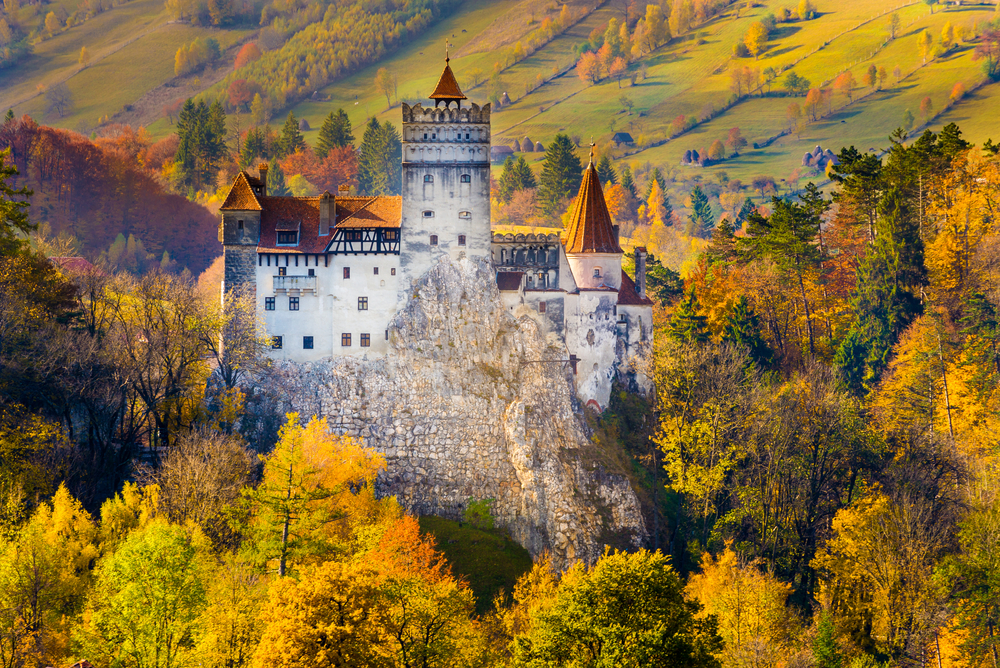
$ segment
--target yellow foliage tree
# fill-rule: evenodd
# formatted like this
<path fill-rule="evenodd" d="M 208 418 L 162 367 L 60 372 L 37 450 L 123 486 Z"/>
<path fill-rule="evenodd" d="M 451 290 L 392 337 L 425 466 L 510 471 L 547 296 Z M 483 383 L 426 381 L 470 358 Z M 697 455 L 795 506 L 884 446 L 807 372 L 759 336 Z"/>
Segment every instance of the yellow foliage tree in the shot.
<path fill-rule="evenodd" d="M 744 561 L 727 543 L 725 550 L 717 558 L 705 552 L 701 560 L 701 572 L 690 576 L 686 590 L 687 595 L 700 601 L 703 607 L 702 615 L 715 615 L 724 644 L 722 655 L 724 665 L 745 668 L 778 665 L 781 658 L 788 655 L 794 631 L 794 616 L 788 614 L 784 604 L 791 591 L 790 587 L 762 570 L 756 563 Z"/>
<path fill-rule="evenodd" d="M 757 59 L 762 52 L 766 49 L 768 38 L 768 29 L 763 23 L 758 21 L 751 25 L 744 37 L 744 42 L 749 52 Z"/>

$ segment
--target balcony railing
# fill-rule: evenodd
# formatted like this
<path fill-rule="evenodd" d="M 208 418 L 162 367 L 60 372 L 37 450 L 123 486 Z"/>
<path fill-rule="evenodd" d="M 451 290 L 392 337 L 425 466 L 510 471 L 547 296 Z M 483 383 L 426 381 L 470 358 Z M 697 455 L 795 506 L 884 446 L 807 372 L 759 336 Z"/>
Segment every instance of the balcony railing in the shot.
<path fill-rule="evenodd" d="M 273 289 L 275 293 L 282 292 L 296 291 L 300 292 L 305 291 L 309 291 L 316 292 L 317 280 L 316 276 L 273 276 Z"/>

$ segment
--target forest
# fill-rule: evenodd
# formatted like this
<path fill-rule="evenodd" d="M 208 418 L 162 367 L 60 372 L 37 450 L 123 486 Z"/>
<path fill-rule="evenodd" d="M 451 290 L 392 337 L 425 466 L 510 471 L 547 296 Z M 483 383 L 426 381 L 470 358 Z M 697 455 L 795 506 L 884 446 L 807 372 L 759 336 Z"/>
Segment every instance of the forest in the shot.
<path fill-rule="evenodd" d="M 178 111 L 177 136 L 157 143 L 126 126 L 92 139 L 8 116 L 0 133 L 0 617 L 0 665 L 185 666 L 189 665 L 598 666 L 996 666 L 1000 615 L 1000 502 L 995 458 L 1000 367 L 998 305 L 1000 159 L 996 145 L 972 146 L 954 124 L 913 138 L 900 130 L 880 153 L 840 148 L 825 191 L 812 184 L 777 195 L 773 179 L 717 193 L 726 211 L 714 213 L 701 183 L 692 190 L 687 221 L 672 211 L 662 174 L 599 157 L 599 174 L 626 245 L 650 245 L 649 286 L 656 303 L 655 396 L 647 399 L 617 391 L 607 411 L 586 416 L 595 449 L 629 478 L 647 508 L 649 550 L 618 552 L 559 572 L 543 557 L 507 582 L 474 591 L 472 574 L 394 498 L 378 498 L 375 483 L 387 462 L 365 443 L 334 435 L 320 417 L 269 412 L 275 394 L 251 296 L 238 294 L 221 310 L 214 216 L 177 192 L 222 188 L 240 168 L 268 159 L 270 192 L 303 194 L 344 184 L 369 195 L 399 192 L 399 135 L 391 125 L 372 119 L 358 135 L 343 112 L 329 113 L 314 147 L 307 146 L 292 113 L 277 133 L 264 124 L 241 130 L 233 147 L 226 108 L 190 100 Z M 548 146 L 537 176 L 522 158 L 507 161 L 493 182 L 494 222 L 558 221 L 579 186 L 583 166 L 574 139 L 560 133 Z M 471 499 L 462 524 L 497 536 L 487 500 Z M 86 247 L 95 265 L 68 267 L 47 260 Z M 665 251 L 694 254 L 683 273 Z M 220 349 L 220 333 L 242 345 Z"/>

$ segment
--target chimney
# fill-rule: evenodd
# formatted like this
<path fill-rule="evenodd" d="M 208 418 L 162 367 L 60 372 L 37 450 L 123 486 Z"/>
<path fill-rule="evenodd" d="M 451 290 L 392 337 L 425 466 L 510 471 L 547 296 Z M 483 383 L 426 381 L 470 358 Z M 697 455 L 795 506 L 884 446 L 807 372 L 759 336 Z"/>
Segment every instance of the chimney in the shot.
<path fill-rule="evenodd" d="M 616 224 L 612 226 L 615 239 L 616 243 L 620 244 L 620 226 Z"/>
<path fill-rule="evenodd" d="M 644 247 L 636 247 L 635 252 L 635 284 L 638 295 L 642 298 L 646 298 L 646 265 L 647 249 Z"/>
<path fill-rule="evenodd" d="M 263 196 L 267 196 L 267 180 L 268 168 L 269 168 L 267 163 L 260 163 L 258 167 L 259 178 L 262 184 L 262 190 Z"/>
<path fill-rule="evenodd" d="M 338 185 L 338 197 L 346 197 L 350 196 L 350 192 L 351 188 L 350 184 L 345 183 Z"/>
<path fill-rule="evenodd" d="M 319 235 L 322 236 L 329 234 L 332 215 L 332 208 L 335 201 L 332 195 L 327 191 L 320 196 L 319 205 Z"/>

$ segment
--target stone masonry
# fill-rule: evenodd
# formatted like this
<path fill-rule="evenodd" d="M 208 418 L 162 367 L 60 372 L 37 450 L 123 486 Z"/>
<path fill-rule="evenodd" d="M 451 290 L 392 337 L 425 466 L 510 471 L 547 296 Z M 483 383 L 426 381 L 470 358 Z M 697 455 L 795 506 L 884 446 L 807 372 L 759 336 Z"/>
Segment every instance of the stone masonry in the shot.
<path fill-rule="evenodd" d="M 392 319 L 389 331 L 391 354 L 375 359 L 344 357 L 308 363 L 278 363 L 272 385 L 285 398 L 283 409 L 327 417 L 333 430 L 355 436 L 386 455 L 389 467 L 379 481 L 380 494 L 396 494 L 403 505 L 415 513 L 459 518 L 469 499 L 493 499 L 493 514 L 534 557 L 550 550 L 557 566 L 564 567 L 575 560 L 596 561 L 606 544 L 641 546 L 647 537 L 637 497 L 624 477 L 586 467 L 582 454 L 589 441 L 579 413 L 566 347 L 553 335 L 544 336 L 530 318 L 512 316 L 501 301 L 493 269 L 487 260 L 462 258 L 456 261 L 445 256 L 415 283 L 407 305 Z"/>

